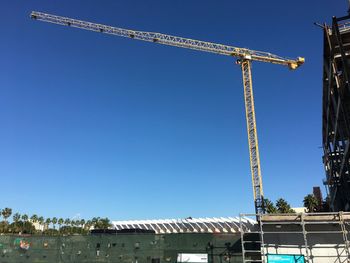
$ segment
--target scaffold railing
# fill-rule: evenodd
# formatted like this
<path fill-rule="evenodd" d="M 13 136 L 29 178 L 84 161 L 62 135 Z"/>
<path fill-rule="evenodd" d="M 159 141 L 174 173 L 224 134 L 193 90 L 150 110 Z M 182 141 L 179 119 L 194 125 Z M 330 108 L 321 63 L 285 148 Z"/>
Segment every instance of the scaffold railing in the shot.
<path fill-rule="evenodd" d="M 257 223 L 255 228 L 246 228 L 242 223 L 241 228 L 241 238 L 243 262 L 260 262 L 267 263 L 270 255 L 296 255 L 304 258 L 306 263 L 333 262 L 350 262 L 349 243 L 350 219 L 350 212 L 331 212 L 329 213 L 302 213 L 280 214 L 241 214 L 240 218 L 257 218 Z M 251 240 L 252 234 L 255 234 L 255 240 Z M 247 245 L 254 242 L 255 246 Z"/>

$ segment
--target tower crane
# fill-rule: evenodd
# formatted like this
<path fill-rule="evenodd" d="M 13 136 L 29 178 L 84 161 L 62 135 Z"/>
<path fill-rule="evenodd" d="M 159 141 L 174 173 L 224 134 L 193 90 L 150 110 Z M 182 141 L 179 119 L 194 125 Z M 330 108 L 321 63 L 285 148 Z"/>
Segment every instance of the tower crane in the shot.
<path fill-rule="evenodd" d="M 145 41 L 166 45 L 212 53 L 229 56 L 236 57 L 242 71 L 246 116 L 248 140 L 250 159 L 250 165 L 256 214 L 264 213 L 264 198 L 258 145 L 258 141 L 254 103 L 252 84 L 252 80 L 251 65 L 252 61 L 257 61 L 277 64 L 288 67 L 289 69 L 294 70 L 304 63 L 305 59 L 301 57 L 294 59 L 286 58 L 272 54 L 268 52 L 257 51 L 248 49 L 209 42 L 180 37 L 153 32 L 139 31 L 127 29 L 100 24 L 59 16 L 40 12 L 33 11 L 30 16 L 33 19 L 55 24 L 73 27 L 108 34 Z"/>

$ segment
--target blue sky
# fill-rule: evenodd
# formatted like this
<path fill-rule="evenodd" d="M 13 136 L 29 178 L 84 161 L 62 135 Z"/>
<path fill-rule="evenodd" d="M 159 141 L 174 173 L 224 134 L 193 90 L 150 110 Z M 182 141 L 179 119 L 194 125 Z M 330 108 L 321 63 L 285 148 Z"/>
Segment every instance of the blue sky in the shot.
<path fill-rule="evenodd" d="M 249 163 L 241 72 L 234 58 L 147 43 L 34 21 L 29 18 L 29 13 L 34 10 L 132 29 L 158 32 L 270 52 L 287 57 L 305 56 L 307 64 L 293 72 L 284 67 L 262 63 L 253 63 L 253 80 L 263 179 L 265 196 L 273 200 L 283 196 L 294 206 L 301 206 L 303 197 L 312 191 L 312 186 L 321 185 L 323 178 L 321 128 L 322 62 L 323 35 L 320 28 L 314 26 L 313 22 L 330 22 L 332 15 L 341 16 L 346 14 L 347 1 L 263 1 L 165 1 L 159 0 L 139 1 L 1 1 L 0 36 L 0 172 L 2 180 L 0 208 L 7 206 L 22 213 L 37 214 L 47 217 L 72 217 L 78 214 L 83 218 L 106 216 L 113 219 L 178 218 L 186 217 L 227 216 L 254 211 Z"/>

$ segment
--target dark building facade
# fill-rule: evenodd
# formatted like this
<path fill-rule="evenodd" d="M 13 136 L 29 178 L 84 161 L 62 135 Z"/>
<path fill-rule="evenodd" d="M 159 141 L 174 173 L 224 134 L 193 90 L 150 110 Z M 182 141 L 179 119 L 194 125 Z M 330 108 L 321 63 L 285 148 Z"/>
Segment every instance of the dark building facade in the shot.
<path fill-rule="evenodd" d="M 322 137 L 324 154 L 323 159 L 326 174 L 326 178 L 324 182 L 328 189 L 328 199 L 331 211 L 350 211 L 350 165 L 349 161 L 350 149 L 350 144 L 349 140 L 350 136 L 350 86 L 349 82 L 350 76 L 350 68 L 349 64 L 350 52 L 350 17 L 347 16 L 339 18 L 333 17 L 331 26 L 324 25 L 324 55 L 323 78 L 323 118 Z"/>
<path fill-rule="evenodd" d="M 322 211 L 323 209 L 323 202 L 322 193 L 320 187 L 313 187 L 313 194 L 317 200 L 318 202 L 317 212 L 318 211 Z"/>

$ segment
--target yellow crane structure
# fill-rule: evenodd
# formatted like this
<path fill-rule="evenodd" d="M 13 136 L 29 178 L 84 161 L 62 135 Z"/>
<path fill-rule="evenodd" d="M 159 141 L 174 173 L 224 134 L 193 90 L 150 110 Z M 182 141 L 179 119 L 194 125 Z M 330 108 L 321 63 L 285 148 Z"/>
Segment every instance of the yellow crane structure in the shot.
<path fill-rule="evenodd" d="M 257 51 L 249 49 L 208 42 L 158 33 L 154 32 L 149 32 L 126 29 L 100 24 L 39 12 L 33 11 L 30 16 L 33 19 L 55 24 L 73 27 L 108 34 L 145 41 L 166 45 L 212 53 L 229 56 L 237 58 L 237 63 L 241 67 L 243 79 L 244 95 L 247 127 L 250 161 L 251 174 L 252 180 L 255 208 L 257 214 L 264 213 L 264 198 L 258 145 L 258 141 L 254 103 L 252 84 L 252 80 L 251 65 L 252 61 L 257 61 L 271 63 L 286 66 L 290 69 L 294 70 L 304 63 L 304 58 L 300 57 L 294 59 L 290 59 L 275 55 L 268 52 Z"/>

